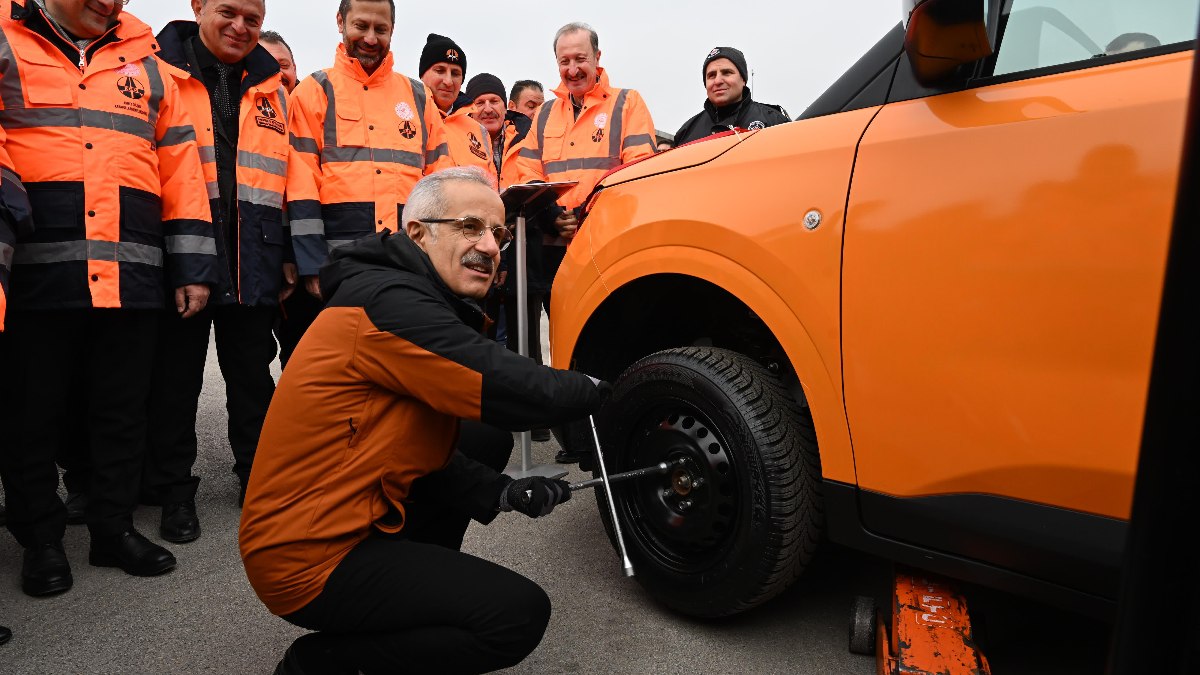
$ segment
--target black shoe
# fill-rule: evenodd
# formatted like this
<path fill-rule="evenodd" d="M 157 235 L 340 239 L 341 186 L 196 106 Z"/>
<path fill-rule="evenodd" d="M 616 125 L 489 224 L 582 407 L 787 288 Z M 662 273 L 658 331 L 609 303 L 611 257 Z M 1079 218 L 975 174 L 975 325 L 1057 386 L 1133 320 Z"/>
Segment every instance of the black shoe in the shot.
<path fill-rule="evenodd" d="M 73 493 L 69 492 L 65 503 L 67 514 L 66 522 L 69 524 L 84 524 L 86 521 L 86 513 L 89 501 L 87 493 Z"/>
<path fill-rule="evenodd" d="M 540 429 L 531 429 L 531 440 L 537 442 L 546 442 L 550 440 L 551 436 L 549 429 L 542 428 Z"/>
<path fill-rule="evenodd" d="M 7 643 L 12 637 L 12 633 L 10 629 L 4 626 L 0 626 L 0 645 Z"/>
<path fill-rule="evenodd" d="M 194 500 L 183 502 L 174 502 L 163 506 L 161 515 L 160 528 L 160 535 L 164 540 L 174 543 L 185 543 L 193 541 L 199 538 L 201 534 L 200 524 L 196 512 Z"/>
<path fill-rule="evenodd" d="M 555 456 L 555 462 L 561 464 L 575 464 L 587 457 L 587 453 L 576 452 L 565 450 L 560 450 Z"/>
<path fill-rule="evenodd" d="M 73 586 L 73 580 L 69 564 L 60 541 L 52 544 L 43 544 L 25 550 L 21 575 L 23 592 L 31 596 L 44 596 L 65 592 Z"/>
<path fill-rule="evenodd" d="M 176 567 L 176 559 L 168 550 L 153 543 L 135 530 L 131 529 L 114 537 L 92 538 L 89 560 L 91 565 L 101 567 L 117 567 L 134 576 L 154 576 L 168 572 Z"/>

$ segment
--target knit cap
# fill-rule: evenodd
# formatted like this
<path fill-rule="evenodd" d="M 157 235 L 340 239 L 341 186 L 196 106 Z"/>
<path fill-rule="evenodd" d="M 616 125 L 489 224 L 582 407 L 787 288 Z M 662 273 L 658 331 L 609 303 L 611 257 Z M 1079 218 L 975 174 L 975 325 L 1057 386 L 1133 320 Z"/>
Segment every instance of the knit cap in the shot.
<path fill-rule="evenodd" d="M 420 77 L 435 64 L 443 62 L 461 66 L 465 78 L 467 71 L 467 64 L 465 52 L 450 38 L 432 33 L 427 36 L 427 42 L 422 51 L 419 62 L 418 77 Z"/>
<path fill-rule="evenodd" d="M 730 47 L 716 47 L 710 51 L 704 61 L 702 69 L 702 82 L 704 80 L 708 65 L 713 61 L 724 58 L 730 60 L 734 65 L 744 80 L 748 82 L 748 69 L 746 60 L 744 55 L 740 50 Z"/>

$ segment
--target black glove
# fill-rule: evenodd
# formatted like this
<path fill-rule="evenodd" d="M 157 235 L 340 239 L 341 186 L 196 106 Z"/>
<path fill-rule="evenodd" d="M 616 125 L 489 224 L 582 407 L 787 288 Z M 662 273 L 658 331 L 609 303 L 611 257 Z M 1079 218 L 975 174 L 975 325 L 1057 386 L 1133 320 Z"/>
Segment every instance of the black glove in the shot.
<path fill-rule="evenodd" d="M 606 381 L 591 376 L 587 376 L 592 380 L 596 387 L 600 398 L 600 407 L 606 404 L 611 397 L 613 389 L 612 385 Z"/>
<path fill-rule="evenodd" d="M 498 507 L 500 511 L 511 511 L 515 510 L 533 518 L 548 515 L 558 504 L 568 501 L 572 494 L 568 483 L 562 480 L 548 478 L 540 476 L 534 476 L 511 481 L 500 496 Z"/>

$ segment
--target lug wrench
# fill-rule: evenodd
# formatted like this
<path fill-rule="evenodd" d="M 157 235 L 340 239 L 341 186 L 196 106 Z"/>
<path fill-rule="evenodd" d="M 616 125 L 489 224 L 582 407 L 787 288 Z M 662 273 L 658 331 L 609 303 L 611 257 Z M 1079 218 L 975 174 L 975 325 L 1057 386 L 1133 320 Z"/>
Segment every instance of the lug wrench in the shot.
<path fill-rule="evenodd" d="M 601 447 L 595 422 L 594 416 L 588 415 L 596 450 L 597 461 L 601 471 L 601 479 L 606 495 L 612 525 L 623 561 L 623 570 L 626 577 L 633 577 L 635 572 L 627 552 L 619 522 L 612 490 Z"/>
<path fill-rule="evenodd" d="M 614 483 L 645 476 L 656 475 L 666 473 L 680 462 L 673 462 L 669 463 L 664 461 L 652 466 L 621 473 L 614 474 L 609 477 L 609 482 Z M 572 492 L 599 486 L 603 484 L 602 478 L 594 478 L 576 483 L 571 483 L 569 486 Z"/>

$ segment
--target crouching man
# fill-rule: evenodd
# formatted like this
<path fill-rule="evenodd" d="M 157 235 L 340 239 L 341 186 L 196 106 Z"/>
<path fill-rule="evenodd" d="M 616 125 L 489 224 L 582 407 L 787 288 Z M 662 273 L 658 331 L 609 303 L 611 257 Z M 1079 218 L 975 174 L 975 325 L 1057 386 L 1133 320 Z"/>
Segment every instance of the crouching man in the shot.
<path fill-rule="evenodd" d="M 489 444 L 500 444 L 503 459 L 511 448 L 511 435 L 460 434 L 460 426 L 476 421 L 511 431 L 552 425 L 585 416 L 600 406 L 602 384 L 582 374 L 537 365 L 483 336 L 484 317 L 476 303 L 491 287 L 501 251 L 513 237 L 504 225 L 504 209 L 489 178 L 477 168 L 453 168 L 427 176 L 415 185 L 401 216 L 408 237 L 383 232 L 335 250 L 320 276 L 328 303 L 304 337 L 281 378 L 268 413 L 250 480 L 240 528 L 240 550 L 250 583 L 268 608 L 291 623 L 315 631 L 293 642 L 275 673 L 484 672 L 517 664 L 538 645 L 550 617 L 550 602 L 540 587 L 513 571 L 458 551 L 469 518 L 487 524 L 500 512 L 515 510 L 532 517 L 544 515 L 571 495 L 565 482 L 537 477 L 512 480 L 474 459 L 496 454 Z"/>

